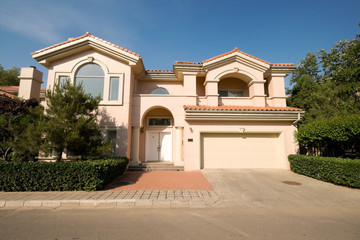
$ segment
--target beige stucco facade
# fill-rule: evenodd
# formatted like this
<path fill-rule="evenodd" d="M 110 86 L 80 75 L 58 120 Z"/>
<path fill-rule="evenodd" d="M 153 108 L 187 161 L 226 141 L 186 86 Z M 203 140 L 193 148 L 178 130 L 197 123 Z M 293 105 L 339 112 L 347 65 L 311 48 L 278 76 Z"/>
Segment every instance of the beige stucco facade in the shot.
<path fill-rule="evenodd" d="M 262 167 L 260 159 L 257 165 L 249 162 L 262 156 L 246 152 L 247 148 L 256 153 L 255 149 L 270 149 L 265 151 L 277 151 L 267 155 L 274 159 L 264 164 L 264 168 L 289 168 L 286 157 L 295 152 L 293 133 L 294 129 L 293 125 L 301 116 L 302 110 L 286 107 L 284 78 L 296 68 L 293 64 L 272 64 L 242 52 L 236 49 L 200 63 L 184 62 L 175 62 L 172 70 L 146 70 L 140 55 L 87 33 L 84 35 L 32 53 L 34 59 L 48 68 L 47 88 L 52 89 L 55 83 L 62 77 L 68 77 L 74 82 L 80 69 L 88 64 L 95 64 L 102 69 L 102 100 L 100 104 L 101 117 L 99 121 L 105 133 L 111 131 L 116 134 L 116 147 L 115 154 L 130 157 L 132 166 L 148 161 L 169 161 L 178 166 L 184 166 L 186 171 L 197 170 L 209 166 L 215 168 Z M 209 158 L 222 151 L 221 146 L 226 149 L 226 157 L 233 160 L 223 161 Z M 229 141 L 228 145 L 219 144 L 219 148 L 213 147 L 219 139 L 221 143 Z M 245 154 L 239 154 L 235 146 L 241 146 Z M 113 78 L 119 83 L 115 88 L 112 84 Z M 115 100 L 111 95 L 116 91 Z M 248 156 L 243 160 L 241 156 Z M 269 148 L 267 144 L 273 144 Z"/>

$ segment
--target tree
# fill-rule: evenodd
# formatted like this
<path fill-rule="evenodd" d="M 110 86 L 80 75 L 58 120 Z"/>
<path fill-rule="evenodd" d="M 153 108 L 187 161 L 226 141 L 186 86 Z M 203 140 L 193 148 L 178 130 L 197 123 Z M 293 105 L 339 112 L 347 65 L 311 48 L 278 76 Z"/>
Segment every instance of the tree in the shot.
<path fill-rule="evenodd" d="M 100 97 L 93 98 L 90 94 L 85 93 L 81 84 L 73 85 L 69 80 L 62 85 L 56 84 L 53 91 L 48 90 L 46 94 L 46 101 L 47 105 L 46 112 L 46 118 L 44 124 L 44 142 L 41 149 L 48 154 L 55 152 L 57 161 L 61 161 L 62 155 L 65 151 L 72 156 L 79 156 L 84 157 L 102 154 L 111 148 L 111 143 L 105 143 L 104 138 L 96 121 L 98 114 L 98 106 L 100 101 Z"/>
<path fill-rule="evenodd" d="M 13 99 L 2 95 L 0 98 L 0 150 L 3 160 L 7 161 L 11 160 L 30 161 L 34 161 L 39 152 L 39 148 L 42 139 L 41 132 L 38 127 L 40 120 L 43 116 L 43 108 L 38 103 L 36 99 L 25 100 Z"/>
<path fill-rule="evenodd" d="M 0 86 L 18 86 L 20 82 L 20 80 L 18 77 L 20 74 L 20 69 L 15 67 L 10 68 L 12 69 L 4 70 L 3 65 L 2 67 L 0 63 Z"/>
<path fill-rule="evenodd" d="M 360 114 L 360 35 L 356 35 L 356 39 L 341 41 L 327 52 L 323 49 L 315 53 L 309 52 L 299 65 L 292 75 L 290 82 L 292 88 L 287 90 L 287 94 L 291 94 L 287 101 L 289 106 L 301 108 L 305 110 L 305 114 L 300 124 L 311 122 L 316 119 L 323 119 L 335 116 L 340 116 L 352 114 Z"/>

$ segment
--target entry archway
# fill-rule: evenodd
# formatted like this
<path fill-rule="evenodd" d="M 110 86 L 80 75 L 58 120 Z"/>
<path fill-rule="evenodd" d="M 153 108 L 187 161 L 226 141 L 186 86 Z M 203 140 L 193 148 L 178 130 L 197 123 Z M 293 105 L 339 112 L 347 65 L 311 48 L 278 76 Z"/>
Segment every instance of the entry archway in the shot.
<path fill-rule="evenodd" d="M 154 107 L 147 111 L 144 115 L 142 119 L 142 125 L 140 137 L 140 157 L 144 162 L 163 161 L 169 162 L 173 162 L 173 152 L 174 120 L 172 113 L 168 109 L 158 106 L 160 107 Z"/>

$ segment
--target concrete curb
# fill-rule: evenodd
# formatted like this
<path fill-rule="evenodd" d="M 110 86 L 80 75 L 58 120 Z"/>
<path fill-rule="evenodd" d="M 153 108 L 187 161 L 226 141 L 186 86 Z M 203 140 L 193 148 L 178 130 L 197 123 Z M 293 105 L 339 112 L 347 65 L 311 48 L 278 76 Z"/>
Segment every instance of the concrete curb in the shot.
<path fill-rule="evenodd" d="M 127 199 L 105 200 L 24 200 L 0 200 L 0 209 L 6 209 L 29 208 L 79 208 L 83 207 L 98 208 L 205 208 L 210 207 L 214 204 L 219 201 L 219 197 L 213 197 L 206 199 L 202 200 L 198 199 L 189 200 L 167 199 Z"/>

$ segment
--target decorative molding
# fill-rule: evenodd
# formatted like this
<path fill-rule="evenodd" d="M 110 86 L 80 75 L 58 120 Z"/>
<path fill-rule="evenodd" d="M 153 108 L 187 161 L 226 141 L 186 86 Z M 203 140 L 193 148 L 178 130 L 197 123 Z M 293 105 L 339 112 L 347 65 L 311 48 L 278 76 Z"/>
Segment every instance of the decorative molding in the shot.
<path fill-rule="evenodd" d="M 189 110 L 185 110 L 185 120 L 225 120 L 231 121 L 232 120 L 247 120 L 270 121 L 295 121 L 299 118 L 299 114 L 303 115 L 304 112 L 295 112 L 273 111 L 269 112 L 265 111 L 226 111 L 228 112 L 221 111 L 213 112 L 207 111 Z"/>

